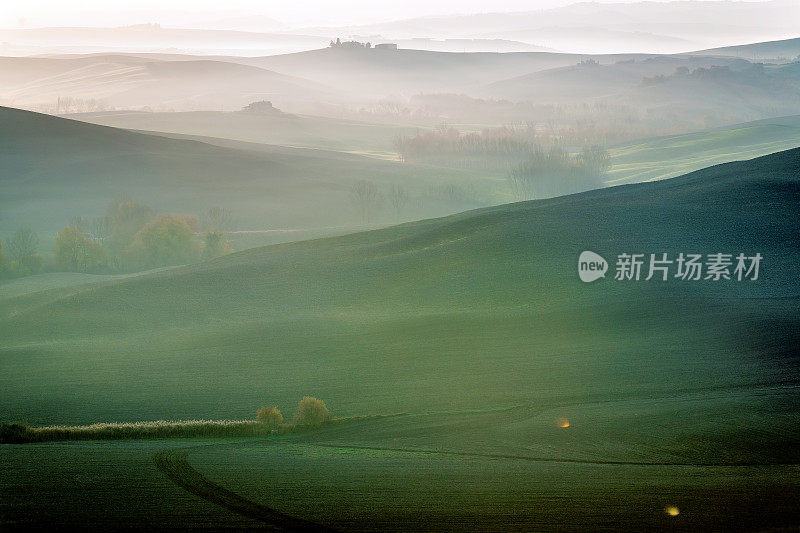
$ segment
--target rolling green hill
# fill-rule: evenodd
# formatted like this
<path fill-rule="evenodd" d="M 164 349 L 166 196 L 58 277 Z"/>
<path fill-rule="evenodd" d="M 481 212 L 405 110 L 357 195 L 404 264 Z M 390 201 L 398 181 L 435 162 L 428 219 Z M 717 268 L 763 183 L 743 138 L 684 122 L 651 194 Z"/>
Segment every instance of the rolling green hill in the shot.
<path fill-rule="evenodd" d="M 264 378 L 274 399 L 286 402 L 301 391 L 316 392 L 348 413 L 500 406 L 559 399 L 624 397 L 662 393 L 678 388 L 699 390 L 796 379 L 791 344 L 799 286 L 793 273 L 798 225 L 792 216 L 798 197 L 798 149 L 749 161 L 718 166 L 672 180 L 602 190 L 544 201 L 515 204 L 342 237 L 254 249 L 208 263 L 93 285 L 6 298 L 0 304 L 3 388 L 12 392 L 3 399 L 2 412 L 31 421 L 126 419 L 240 415 L 264 394 Z M 609 280 L 585 286 L 577 280 L 574 263 L 584 248 L 608 257 L 624 252 L 762 253 L 767 259 L 759 282 L 625 283 Z"/>
<path fill-rule="evenodd" d="M 292 235 L 275 234 L 260 243 L 290 240 L 295 234 L 310 235 L 341 233 L 344 229 L 362 224 L 348 197 L 355 180 L 370 180 L 385 194 L 393 184 L 402 184 L 413 198 L 425 200 L 411 204 L 400 220 L 439 215 L 489 203 L 494 178 L 467 172 L 412 165 L 333 151 L 232 143 L 222 147 L 195 140 L 173 139 L 110 128 L 9 108 L 0 108 L 0 240 L 20 226 L 30 226 L 42 233 L 42 241 L 51 246 L 49 238 L 75 216 L 101 216 L 109 200 L 123 193 L 153 206 L 157 211 L 198 215 L 213 206 L 233 208 L 243 230 L 293 230 Z M 430 191 L 455 183 L 474 182 L 484 199 L 477 202 L 431 195 Z M 397 220 L 388 207 L 371 223 L 385 223 Z"/>
<path fill-rule="evenodd" d="M 98 124 L 128 129 L 143 130 L 222 138 L 259 143 L 290 145 L 346 151 L 358 151 L 377 157 L 396 158 L 391 141 L 399 134 L 415 133 L 413 128 L 306 116 L 256 115 L 243 113 L 202 112 L 178 113 L 108 112 L 73 115 L 77 119 Z M 716 164 L 755 157 L 800 146 L 800 115 L 767 119 L 692 133 L 653 138 L 610 147 L 612 167 L 606 179 L 606 185 L 616 185 L 674 177 Z M 505 185 L 500 181 L 498 189 Z"/>
<path fill-rule="evenodd" d="M 275 145 L 311 148 L 359 153 L 382 158 L 397 159 L 392 144 L 396 136 L 413 136 L 418 128 L 413 126 L 384 124 L 311 116 L 284 114 L 265 114 L 241 112 L 198 111 L 192 112 L 154 113 L 131 111 L 69 114 L 68 118 L 119 128 L 193 135 Z"/>
<path fill-rule="evenodd" d="M 710 166 L 738 159 L 746 159 L 800 146 L 800 115 L 762 120 L 699 132 L 644 140 L 616 146 L 610 150 L 613 164 L 606 181 L 607 186 L 670 178 Z"/>
<path fill-rule="evenodd" d="M 266 440 L 83 442 L 0 446 L 6 464 L 21 464 L 0 478 L 2 524 L 106 525 L 131 520 L 157 527 L 259 527 L 280 514 L 346 530 L 565 530 L 688 531 L 792 526 L 797 520 L 800 406 L 798 399 L 799 255 L 800 148 L 751 160 L 716 166 L 673 179 L 605 189 L 555 199 L 505 205 L 352 235 L 252 249 L 205 263 L 117 279 L 62 278 L 13 283 L 0 296 L 0 418 L 37 424 L 203 418 L 246 418 L 264 403 L 277 405 L 288 415 L 300 395 L 323 397 L 336 414 L 407 413 Z M 624 253 L 761 253 L 764 258 L 757 281 L 615 281 L 615 254 Z M 577 255 L 588 248 L 612 263 L 606 278 L 587 285 L 577 279 Z M 17 498 L 46 479 L 53 491 Z M 200 498 L 187 497 L 165 482 L 165 475 Z M 169 516 L 146 511 L 166 503 L 176 509 Z"/>

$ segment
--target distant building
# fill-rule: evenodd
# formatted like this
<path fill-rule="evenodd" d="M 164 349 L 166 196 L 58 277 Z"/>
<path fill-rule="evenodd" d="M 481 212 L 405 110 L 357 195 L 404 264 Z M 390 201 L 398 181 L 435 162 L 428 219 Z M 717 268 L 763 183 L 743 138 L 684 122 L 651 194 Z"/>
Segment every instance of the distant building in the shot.
<path fill-rule="evenodd" d="M 397 50 L 398 48 L 397 44 L 393 43 L 383 43 L 373 46 L 377 50 Z"/>

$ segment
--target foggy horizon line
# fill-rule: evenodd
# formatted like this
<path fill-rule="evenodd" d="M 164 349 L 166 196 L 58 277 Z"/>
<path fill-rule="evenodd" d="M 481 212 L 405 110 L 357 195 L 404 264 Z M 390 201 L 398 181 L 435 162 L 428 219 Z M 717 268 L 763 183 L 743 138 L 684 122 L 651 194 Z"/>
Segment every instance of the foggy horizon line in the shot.
<path fill-rule="evenodd" d="M 64 28 L 120 29 L 142 26 L 152 26 L 167 29 L 186 30 L 191 29 L 211 31 L 227 31 L 247 33 L 283 33 L 304 30 L 329 30 L 354 28 L 375 25 L 408 22 L 418 20 L 458 18 L 477 16 L 506 15 L 525 14 L 559 10 L 577 6 L 603 5 L 680 4 L 700 5 L 705 4 L 749 4 L 800 5 L 799 1 L 791 0 L 592 0 L 567 1 L 559 4 L 553 4 L 531 9 L 513 9 L 499 10 L 425 13 L 373 18 L 369 20 L 353 21 L 313 21 L 293 22 L 278 15 L 258 10 L 236 9 L 215 9 L 196 12 L 186 8 L 181 8 L 125 10 L 124 14 L 134 17 L 152 10 L 154 17 L 148 20 L 141 19 L 127 23 L 116 23 L 111 20 L 99 21 L 86 20 L 77 25 L 73 20 L 28 25 L 28 18 L 34 19 L 41 14 L 22 14 L 15 16 L 17 24 L 0 24 L 0 31 L 57 29 Z M 214 17 L 232 18 L 252 17 L 269 19 L 273 23 L 281 26 L 258 30 L 243 27 L 213 27 Z M 186 14 L 191 19 L 184 22 L 170 19 L 180 14 Z M 79 10 L 64 18 L 71 19 L 81 15 Z"/>

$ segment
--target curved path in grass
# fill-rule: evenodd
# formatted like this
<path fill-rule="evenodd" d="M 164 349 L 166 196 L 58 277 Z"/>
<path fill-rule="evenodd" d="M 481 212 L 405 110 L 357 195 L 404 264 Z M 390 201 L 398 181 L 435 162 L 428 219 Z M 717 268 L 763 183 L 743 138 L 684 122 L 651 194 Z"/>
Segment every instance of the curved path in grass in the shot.
<path fill-rule="evenodd" d="M 187 459 L 190 454 L 203 448 L 228 446 L 228 444 L 187 447 L 163 450 L 154 454 L 154 461 L 158 469 L 178 485 L 190 492 L 210 502 L 218 505 L 243 516 L 260 521 L 279 530 L 288 531 L 336 531 L 322 525 L 288 515 L 249 500 L 221 486 L 210 481 L 191 466 Z"/>
<path fill-rule="evenodd" d="M 187 459 L 190 454 L 205 449 L 244 446 L 251 445 L 254 441 L 249 439 L 243 442 L 228 442 L 163 450 L 155 453 L 153 458 L 157 467 L 174 482 L 189 492 L 240 515 L 261 522 L 266 526 L 285 531 L 336 531 L 323 525 L 289 515 L 247 499 L 209 480 L 191 466 Z M 681 467 L 741 467 L 746 468 L 776 466 L 797 466 L 796 462 L 790 461 L 760 462 L 705 462 L 597 460 L 562 457 L 544 457 L 491 453 L 481 453 L 419 448 L 385 447 L 381 446 L 352 444 L 345 442 L 312 442 L 302 439 L 291 444 L 302 446 L 360 450 L 374 450 L 398 452 L 402 453 L 499 459 L 568 464 Z M 265 445 L 277 445 L 273 440 L 264 440 Z M 405 413 L 390 416 L 411 416 Z M 347 436 L 346 429 L 343 436 L 340 432 L 338 437 Z"/>

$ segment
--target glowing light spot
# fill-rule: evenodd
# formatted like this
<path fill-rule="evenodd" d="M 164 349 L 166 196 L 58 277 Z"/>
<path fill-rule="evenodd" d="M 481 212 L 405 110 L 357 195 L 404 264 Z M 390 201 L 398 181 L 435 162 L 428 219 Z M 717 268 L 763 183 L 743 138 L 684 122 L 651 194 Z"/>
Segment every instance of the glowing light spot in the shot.
<path fill-rule="evenodd" d="M 567 428 L 571 425 L 570 424 L 569 420 L 565 418 L 562 418 L 558 420 L 558 426 L 561 428 Z"/>
<path fill-rule="evenodd" d="M 676 506 L 668 506 L 665 508 L 665 512 L 670 516 L 675 516 L 679 515 L 680 511 L 679 510 Z"/>

